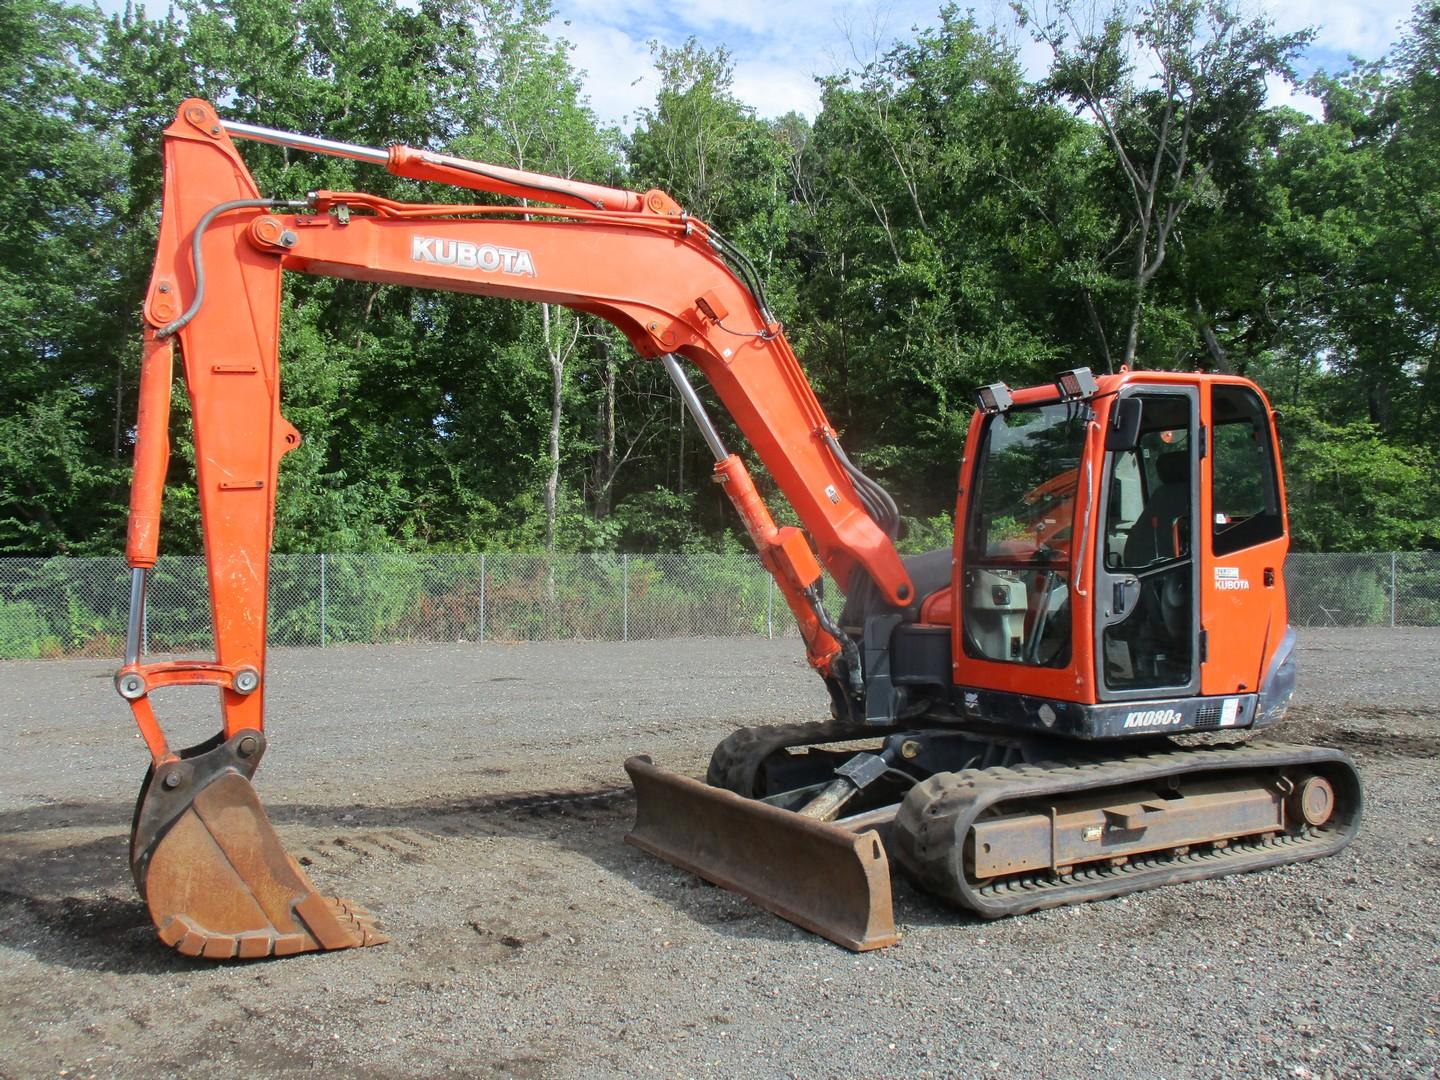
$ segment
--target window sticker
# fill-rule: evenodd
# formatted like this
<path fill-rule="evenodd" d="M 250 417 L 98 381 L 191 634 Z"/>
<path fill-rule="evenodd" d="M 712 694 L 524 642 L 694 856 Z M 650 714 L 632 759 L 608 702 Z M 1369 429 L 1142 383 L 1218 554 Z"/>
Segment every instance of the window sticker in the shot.
<path fill-rule="evenodd" d="M 1247 591 L 1251 588 L 1249 581 L 1240 577 L 1240 569 L 1236 567 L 1215 566 L 1214 571 L 1215 588 L 1220 591 Z"/>

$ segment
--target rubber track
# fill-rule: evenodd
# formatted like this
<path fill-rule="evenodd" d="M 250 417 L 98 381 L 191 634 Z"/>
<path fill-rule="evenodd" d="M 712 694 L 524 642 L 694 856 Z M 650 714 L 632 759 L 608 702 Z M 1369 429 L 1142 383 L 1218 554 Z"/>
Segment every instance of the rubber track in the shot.
<path fill-rule="evenodd" d="M 756 798 L 766 794 L 755 787 L 760 765 L 773 754 L 790 747 L 883 737 L 906 728 L 899 726 L 879 726 L 839 725 L 831 721 L 742 728 L 733 733 L 715 747 L 707 772 L 706 781 L 710 786 L 723 788 L 748 798 Z"/>
<path fill-rule="evenodd" d="M 897 861 L 927 892 L 991 918 L 1107 898 L 1175 882 L 1196 880 L 1316 858 L 1337 852 L 1351 840 L 1359 826 L 1362 798 L 1359 780 L 1348 754 L 1322 748 L 1263 743 L 1237 747 L 1169 751 L 1104 762 L 1033 764 L 936 774 L 908 792 L 892 829 L 891 840 Z M 1226 849 L 1196 848 L 1181 856 L 1165 852 L 1137 855 L 1124 865 L 1088 864 L 1058 878 L 1047 871 L 1003 878 L 980 884 L 967 879 L 964 869 L 964 843 L 970 827 L 985 811 L 999 803 L 1142 783 L 1174 775 L 1221 770 L 1262 769 L 1308 765 L 1321 765 L 1332 780 L 1341 775 L 1345 782 L 1336 785 L 1337 813 L 1328 825 L 1294 834 L 1232 841 Z"/>

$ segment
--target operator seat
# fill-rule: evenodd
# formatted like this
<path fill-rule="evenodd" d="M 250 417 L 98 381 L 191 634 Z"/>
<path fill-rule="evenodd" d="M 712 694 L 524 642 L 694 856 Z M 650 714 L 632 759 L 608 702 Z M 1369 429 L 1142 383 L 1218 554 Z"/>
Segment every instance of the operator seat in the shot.
<path fill-rule="evenodd" d="M 1187 449 L 1166 452 L 1155 458 L 1155 471 L 1161 483 L 1148 496 L 1141 514 L 1127 536 L 1124 551 L 1124 570 L 1140 573 L 1155 564 L 1177 563 L 1173 570 L 1166 569 L 1143 579 L 1140 597 L 1131 617 L 1119 626 L 1117 637 L 1127 642 L 1140 669 L 1147 672 L 1147 679 L 1153 686 L 1183 682 L 1190 667 L 1188 643 L 1191 617 L 1191 572 L 1188 561 L 1180 563 L 1189 553 L 1191 505 L 1190 454 Z M 1177 523 L 1182 550 L 1175 550 Z"/>
<path fill-rule="evenodd" d="M 1160 483 L 1150 494 L 1138 519 L 1130 531 L 1125 543 L 1123 564 L 1126 569 L 1142 569 L 1162 559 L 1172 559 L 1187 553 L 1174 551 L 1175 524 L 1189 518 L 1191 507 L 1190 472 L 1190 455 L 1188 450 L 1176 450 L 1159 455 L 1154 463 Z M 1182 526 L 1182 536 L 1188 537 L 1188 527 Z"/>

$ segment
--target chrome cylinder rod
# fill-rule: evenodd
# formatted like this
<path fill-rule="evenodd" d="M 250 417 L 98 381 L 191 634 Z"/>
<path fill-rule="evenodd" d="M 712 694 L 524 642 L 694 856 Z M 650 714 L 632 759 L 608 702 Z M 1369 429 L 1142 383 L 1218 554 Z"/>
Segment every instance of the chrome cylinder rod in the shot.
<path fill-rule="evenodd" d="M 222 120 L 221 122 L 228 134 L 235 137 L 340 157 L 350 158 L 384 166 L 389 162 L 389 150 L 368 147 L 273 129 L 261 126 Z"/>
<path fill-rule="evenodd" d="M 717 462 L 723 462 L 728 458 L 729 454 L 697 394 L 673 354 L 665 354 L 662 359 L 666 372 L 680 393 L 685 405 L 695 422 Z"/>
<path fill-rule="evenodd" d="M 125 665 L 132 665 L 138 662 L 140 654 L 148 572 L 145 568 L 132 568 L 131 577 L 130 604 L 127 628 L 125 652 Z"/>

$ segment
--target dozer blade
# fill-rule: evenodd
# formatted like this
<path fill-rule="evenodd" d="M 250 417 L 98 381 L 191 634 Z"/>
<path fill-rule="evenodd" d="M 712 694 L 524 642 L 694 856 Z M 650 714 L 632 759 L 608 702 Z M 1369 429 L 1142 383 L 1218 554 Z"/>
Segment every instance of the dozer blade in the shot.
<path fill-rule="evenodd" d="M 795 814 L 656 767 L 648 757 L 636 756 L 624 763 L 637 795 L 637 821 L 626 842 L 705 879 L 746 896 L 761 907 L 852 950 L 861 951 L 892 945 L 898 940 L 893 921 L 889 864 L 879 835 L 872 830 L 856 832 Z"/>
<path fill-rule="evenodd" d="M 265 745 L 259 731 L 243 731 L 226 741 L 213 740 L 153 769 L 147 776 L 137 805 L 131 839 L 131 870 L 162 941 L 184 955 L 220 959 L 247 959 L 380 944 L 389 939 L 377 930 L 373 915 L 344 900 L 321 896 L 298 864 L 286 852 L 249 781 Z"/>

